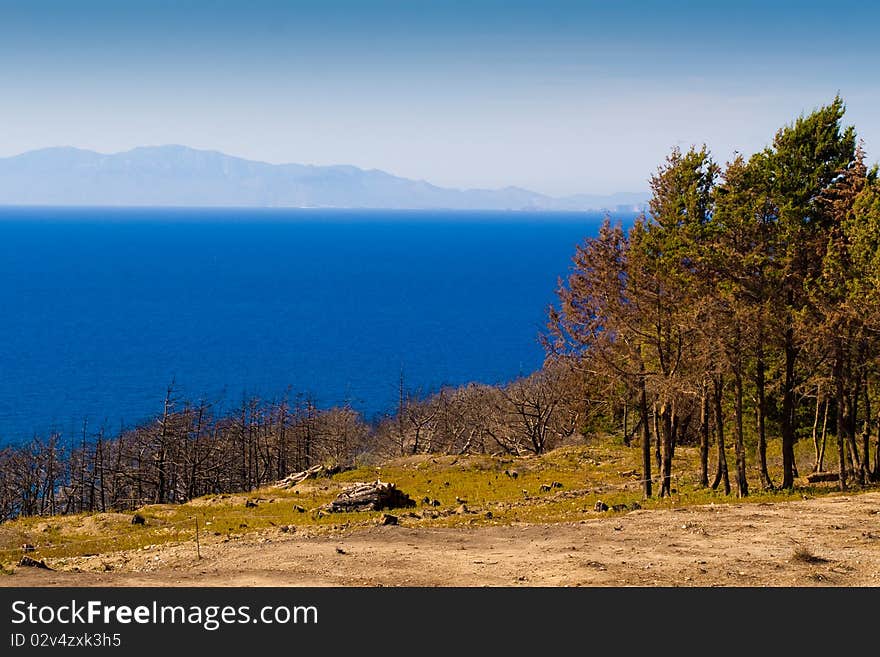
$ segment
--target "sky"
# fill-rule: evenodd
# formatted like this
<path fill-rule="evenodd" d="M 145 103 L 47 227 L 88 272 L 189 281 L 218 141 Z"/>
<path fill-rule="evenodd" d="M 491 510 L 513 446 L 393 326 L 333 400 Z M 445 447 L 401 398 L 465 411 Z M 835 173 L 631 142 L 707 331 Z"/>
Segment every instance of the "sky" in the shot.
<path fill-rule="evenodd" d="M 272 1 L 0 0 L 0 157 L 49 146 L 76 146 L 110 154 L 142 145 L 181 144 L 274 163 L 349 164 L 452 187 L 494 188 L 514 185 L 553 195 L 647 190 L 650 176 L 672 147 L 706 143 L 719 161 L 764 148 L 780 126 L 841 94 L 872 162 L 880 158 L 880 3 L 849 1 L 630 2 L 481 0 L 356 0 Z"/>

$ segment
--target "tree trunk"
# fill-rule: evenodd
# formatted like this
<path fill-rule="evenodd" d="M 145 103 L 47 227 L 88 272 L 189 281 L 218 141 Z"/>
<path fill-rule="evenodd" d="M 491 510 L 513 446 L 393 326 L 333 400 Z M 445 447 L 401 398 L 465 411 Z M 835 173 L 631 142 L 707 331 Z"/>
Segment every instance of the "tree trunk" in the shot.
<path fill-rule="evenodd" d="M 861 394 L 861 375 L 853 376 L 851 364 L 847 369 L 847 380 L 855 379 L 848 399 L 847 428 L 847 436 L 851 458 L 853 462 L 853 471 L 855 477 L 862 471 L 861 458 L 856 441 L 859 398 Z"/>
<path fill-rule="evenodd" d="M 671 404 L 664 402 L 660 407 L 660 423 L 662 435 L 662 453 L 661 476 L 661 482 L 660 497 L 671 496 L 671 472 L 672 452 L 673 430 L 673 410 Z"/>
<path fill-rule="evenodd" d="M 662 472 L 661 443 L 662 439 L 659 424 L 659 418 L 658 414 L 657 403 L 655 402 L 653 406 L 653 428 L 655 444 L 655 459 L 658 472 Z"/>
<path fill-rule="evenodd" d="M 288 449 L 287 440 L 287 401 L 286 398 L 279 408 L 279 435 L 277 467 L 277 476 L 280 480 L 288 474 L 287 469 L 287 453 Z M 200 422 L 201 420 L 201 408 L 200 410 Z"/>
<path fill-rule="evenodd" d="M 104 451 L 104 430 L 102 427 L 98 440 L 96 451 L 96 467 L 98 467 L 99 483 L 100 505 L 101 512 L 106 512 L 106 494 L 107 488 L 105 480 Z"/>
<path fill-rule="evenodd" d="M 757 355 L 756 378 L 755 378 L 757 398 L 757 449 L 759 460 L 759 473 L 762 487 L 766 490 L 773 490 L 775 487 L 769 474 L 766 455 L 766 366 L 764 361 L 763 338 L 763 333 L 759 332 L 758 340 Z"/>
<path fill-rule="evenodd" d="M 790 326 L 785 330 L 784 341 L 785 373 L 784 382 L 781 427 L 783 468 L 783 480 L 781 485 L 782 489 L 792 489 L 794 485 L 794 448 L 795 425 L 794 402 L 795 374 L 795 365 L 798 352 L 794 342 L 794 329 Z M 793 321 L 789 317 L 789 322 Z"/>
<path fill-rule="evenodd" d="M 708 475 L 709 435 L 709 397 L 707 388 L 704 384 L 701 389 L 700 432 L 700 478 L 699 485 L 704 488 L 709 486 Z"/>
<path fill-rule="evenodd" d="M 861 435 L 862 439 L 862 460 L 860 473 L 861 477 L 861 481 L 863 485 L 867 484 L 870 478 L 871 471 L 870 466 L 870 440 L 871 418 L 871 408 L 867 376 L 866 377 L 862 390 L 864 397 L 865 418 L 863 431 Z"/>
<path fill-rule="evenodd" d="M 826 397 L 824 400 L 824 405 L 823 420 L 821 434 L 821 444 L 818 459 L 817 471 L 822 471 L 824 467 L 824 459 L 826 450 L 827 438 L 828 410 L 829 412 L 830 399 Z"/>
<path fill-rule="evenodd" d="M 85 501 L 84 497 L 86 477 L 86 457 L 87 435 L 87 422 L 85 419 L 83 423 L 82 437 L 79 458 L 79 484 L 77 493 L 78 501 L 78 506 L 76 510 L 81 511 L 85 511 Z"/>
<path fill-rule="evenodd" d="M 835 351 L 834 374 L 836 402 L 836 422 L 839 469 L 839 486 L 840 490 L 846 490 L 847 485 L 846 476 L 847 466 L 845 452 L 845 433 L 846 429 L 845 410 L 845 397 L 844 384 L 842 376 L 843 370 L 843 362 L 842 346 L 838 338 Z"/>
<path fill-rule="evenodd" d="M 723 378 L 720 374 L 713 381 L 714 392 L 713 397 L 715 414 L 718 456 L 718 464 L 715 478 L 711 486 L 714 491 L 717 487 L 723 481 L 725 494 L 729 495 L 731 491 L 728 469 L 726 458 L 724 439 L 724 428 L 722 403 L 723 399 Z"/>
<path fill-rule="evenodd" d="M 852 410 L 849 397 L 844 394 L 844 405 L 845 411 L 843 412 L 844 422 L 844 429 L 842 435 L 845 440 L 845 444 L 844 449 L 848 475 L 852 475 L 854 477 L 857 471 L 857 460 L 854 456 L 854 440 L 851 430 L 852 428 L 850 419 L 852 415 Z"/>
<path fill-rule="evenodd" d="M 642 433 L 643 489 L 644 495 L 646 499 L 650 498 L 652 494 L 651 465 L 651 438 L 649 426 L 647 397 L 645 385 L 644 377 L 640 377 L 639 390 L 639 402 L 641 417 Z"/>
<path fill-rule="evenodd" d="M 748 496 L 748 487 L 746 467 L 746 457 L 743 432 L 743 385 L 741 371 L 737 365 L 734 372 L 735 394 L 735 445 L 737 480 L 737 493 L 738 497 L 744 497 Z"/>
<path fill-rule="evenodd" d="M 820 386 L 817 386 L 816 404 L 811 437 L 814 445 L 815 458 L 813 472 L 820 472 L 819 462 L 820 458 L 820 449 L 818 429 L 821 403 L 822 403 L 821 390 Z"/>

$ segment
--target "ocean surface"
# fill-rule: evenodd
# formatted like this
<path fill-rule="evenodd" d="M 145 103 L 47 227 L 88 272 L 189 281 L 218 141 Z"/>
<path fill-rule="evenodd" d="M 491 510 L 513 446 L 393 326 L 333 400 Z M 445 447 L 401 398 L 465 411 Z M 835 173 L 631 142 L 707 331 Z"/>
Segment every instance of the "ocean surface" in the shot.
<path fill-rule="evenodd" d="M 320 407 L 348 403 L 370 417 L 393 410 L 402 371 L 406 389 L 428 393 L 446 384 L 501 383 L 539 368 L 544 355 L 537 336 L 544 326 L 547 305 L 554 301 L 557 278 L 567 273 L 576 244 L 596 231 L 604 216 L 600 213 L 339 211 L 335 210 L 0 208 L 0 444 L 58 430 L 67 435 L 104 426 L 110 434 L 160 413 L 166 387 L 173 381 L 179 398 L 207 400 L 227 409 L 249 394 L 271 399 L 308 392 Z"/>

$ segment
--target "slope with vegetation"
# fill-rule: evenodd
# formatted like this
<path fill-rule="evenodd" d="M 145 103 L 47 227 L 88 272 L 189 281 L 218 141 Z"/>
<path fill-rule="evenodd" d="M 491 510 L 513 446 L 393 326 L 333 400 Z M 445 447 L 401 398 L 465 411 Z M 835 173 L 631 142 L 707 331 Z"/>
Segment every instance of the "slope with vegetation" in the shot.
<path fill-rule="evenodd" d="M 128 512 L 75 513 L 62 516 L 28 516 L 0 524 L 0 565 L 8 573 L 23 554 L 61 571 L 102 568 L 109 563 L 115 571 L 152 570 L 156 564 L 149 563 L 153 553 L 178 553 L 189 568 L 198 560 L 199 551 L 246 544 L 257 550 L 263 541 L 294 537 L 296 541 L 358 535 L 386 522 L 386 514 L 393 514 L 402 527 L 427 529 L 450 528 L 471 529 L 551 523 L 576 523 L 586 519 L 617 518 L 636 510 L 677 509 L 702 504 L 722 504 L 728 499 L 723 492 L 701 487 L 694 473 L 700 457 L 696 447 L 680 447 L 673 473 L 673 496 L 642 500 L 639 452 L 624 445 L 620 437 L 605 436 L 592 438 L 587 445 L 562 446 L 540 455 L 458 455 L 420 454 L 393 458 L 377 466 L 366 466 L 306 479 L 295 485 L 271 484 L 245 493 L 206 495 L 182 504 L 149 504 Z M 417 501 L 416 507 L 342 513 L 328 511 L 328 503 L 355 481 L 391 481 Z M 760 503 L 788 501 L 823 496 L 836 490 L 833 483 L 808 484 L 805 480 L 796 492 L 779 490 L 753 495 L 748 501 Z M 768 460 L 774 477 L 781 471 L 781 454 L 771 447 Z M 812 457 L 805 443 L 796 451 L 800 464 L 806 467 Z"/>

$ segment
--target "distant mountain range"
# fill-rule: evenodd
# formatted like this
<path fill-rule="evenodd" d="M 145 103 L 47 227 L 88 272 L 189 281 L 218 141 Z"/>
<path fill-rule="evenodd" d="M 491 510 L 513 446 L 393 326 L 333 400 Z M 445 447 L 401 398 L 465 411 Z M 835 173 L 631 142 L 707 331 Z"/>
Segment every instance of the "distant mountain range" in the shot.
<path fill-rule="evenodd" d="M 126 152 L 109 155 L 70 147 L 48 148 L 0 159 L 0 205 L 189 206 L 314 207 L 396 209 L 543 210 L 640 210 L 648 200 L 648 193 L 621 193 L 610 195 L 582 195 L 552 197 L 516 187 L 497 189 L 455 189 L 439 187 L 424 181 L 401 178 L 376 169 L 366 170 L 351 166 L 317 166 L 297 164 L 272 164 L 238 158 L 214 151 L 195 150 L 184 146 L 138 147 Z"/>

